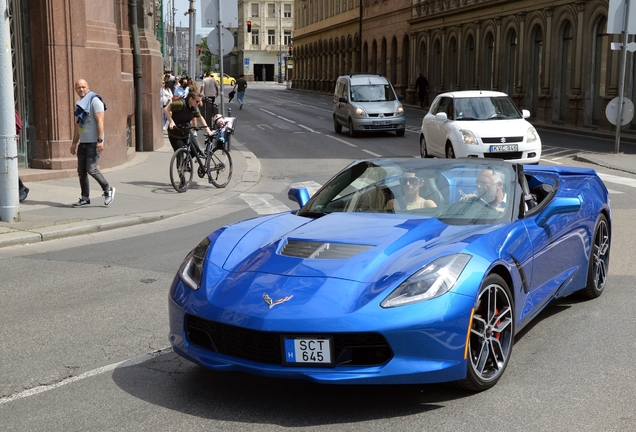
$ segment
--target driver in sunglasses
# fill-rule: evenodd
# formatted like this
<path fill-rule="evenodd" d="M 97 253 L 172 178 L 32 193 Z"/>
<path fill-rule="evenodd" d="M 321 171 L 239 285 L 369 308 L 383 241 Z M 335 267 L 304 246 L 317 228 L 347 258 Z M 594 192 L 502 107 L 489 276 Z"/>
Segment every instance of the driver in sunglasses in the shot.
<path fill-rule="evenodd" d="M 434 201 L 425 199 L 419 195 L 420 189 L 425 183 L 425 180 L 418 178 L 414 172 L 404 172 L 400 180 L 399 179 L 403 193 L 396 198 L 388 201 L 385 209 L 390 211 L 403 210 L 410 210 L 428 207 L 437 207 L 437 205 Z"/>

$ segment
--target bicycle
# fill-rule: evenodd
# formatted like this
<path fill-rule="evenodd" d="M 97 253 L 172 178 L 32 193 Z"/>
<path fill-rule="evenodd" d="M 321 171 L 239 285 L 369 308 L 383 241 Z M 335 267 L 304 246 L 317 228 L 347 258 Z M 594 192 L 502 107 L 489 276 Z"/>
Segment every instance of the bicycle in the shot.
<path fill-rule="evenodd" d="M 204 127 L 188 127 L 189 133 L 187 142 L 187 146 L 177 149 L 173 155 L 170 164 L 170 178 L 172 185 L 177 192 L 181 193 L 186 191 L 190 187 L 194 173 L 194 162 L 196 161 L 198 165 L 197 173 L 200 178 L 204 178 L 207 174 L 209 182 L 218 188 L 224 188 L 230 181 L 232 176 L 233 166 L 230 154 L 219 142 L 221 134 L 214 131 L 213 135 L 205 135 L 205 148 L 202 152 L 192 131 L 207 129 Z"/>

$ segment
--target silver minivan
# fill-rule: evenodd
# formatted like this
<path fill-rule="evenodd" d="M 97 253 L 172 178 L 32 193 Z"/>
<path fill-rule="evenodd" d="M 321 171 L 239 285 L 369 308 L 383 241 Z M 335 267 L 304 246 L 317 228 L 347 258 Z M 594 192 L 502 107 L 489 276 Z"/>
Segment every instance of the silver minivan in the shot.
<path fill-rule="evenodd" d="M 350 136 L 355 136 L 358 132 L 393 131 L 399 136 L 404 136 L 406 120 L 403 107 L 400 101 L 404 97 L 398 97 L 390 81 L 384 76 L 377 74 L 351 74 L 338 77 L 336 84 L 333 100 L 333 112 L 334 128 L 337 134 L 341 132 L 343 126 L 348 128 Z"/>

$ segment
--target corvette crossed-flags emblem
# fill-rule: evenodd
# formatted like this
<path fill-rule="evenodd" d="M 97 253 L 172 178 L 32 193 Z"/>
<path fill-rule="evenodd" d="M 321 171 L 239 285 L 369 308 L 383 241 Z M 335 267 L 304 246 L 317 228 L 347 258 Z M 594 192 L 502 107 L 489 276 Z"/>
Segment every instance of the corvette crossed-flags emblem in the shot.
<path fill-rule="evenodd" d="M 264 293 L 263 295 L 263 299 L 265 303 L 269 306 L 269 309 L 273 308 L 273 307 L 289 300 L 294 296 L 290 295 L 274 301 L 271 298 L 268 294 Z"/>

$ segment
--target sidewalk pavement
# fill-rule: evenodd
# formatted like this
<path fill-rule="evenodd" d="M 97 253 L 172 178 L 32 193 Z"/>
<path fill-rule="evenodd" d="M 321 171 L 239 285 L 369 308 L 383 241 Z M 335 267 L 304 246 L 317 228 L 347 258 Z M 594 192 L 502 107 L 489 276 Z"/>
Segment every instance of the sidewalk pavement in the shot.
<path fill-rule="evenodd" d="M 0 222 L 0 247 L 32 243 L 153 222 L 181 214 L 201 209 L 232 198 L 252 188 L 260 179 L 260 163 L 255 156 L 233 137 L 231 143 L 231 154 L 233 162 L 233 174 L 230 183 L 224 188 L 217 188 L 195 174 L 190 188 L 184 193 L 176 193 L 169 180 L 169 164 L 174 151 L 164 133 L 164 146 L 155 152 L 140 152 L 130 161 L 120 166 L 101 170 L 105 177 L 116 190 L 115 199 L 109 206 L 104 206 L 103 192 L 97 183 L 90 177 L 91 191 L 91 204 L 80 208 L 71 207 L 80 197 L 80 187 L 76 170 L 63 173 L 52 172 L 49 178 L 40 170 L 20 170 L 25 185 L 30 189 L 28 197 L 21 205 L 19 223 Z M 29 179 L 45 178 L 38 182 Z"/>

